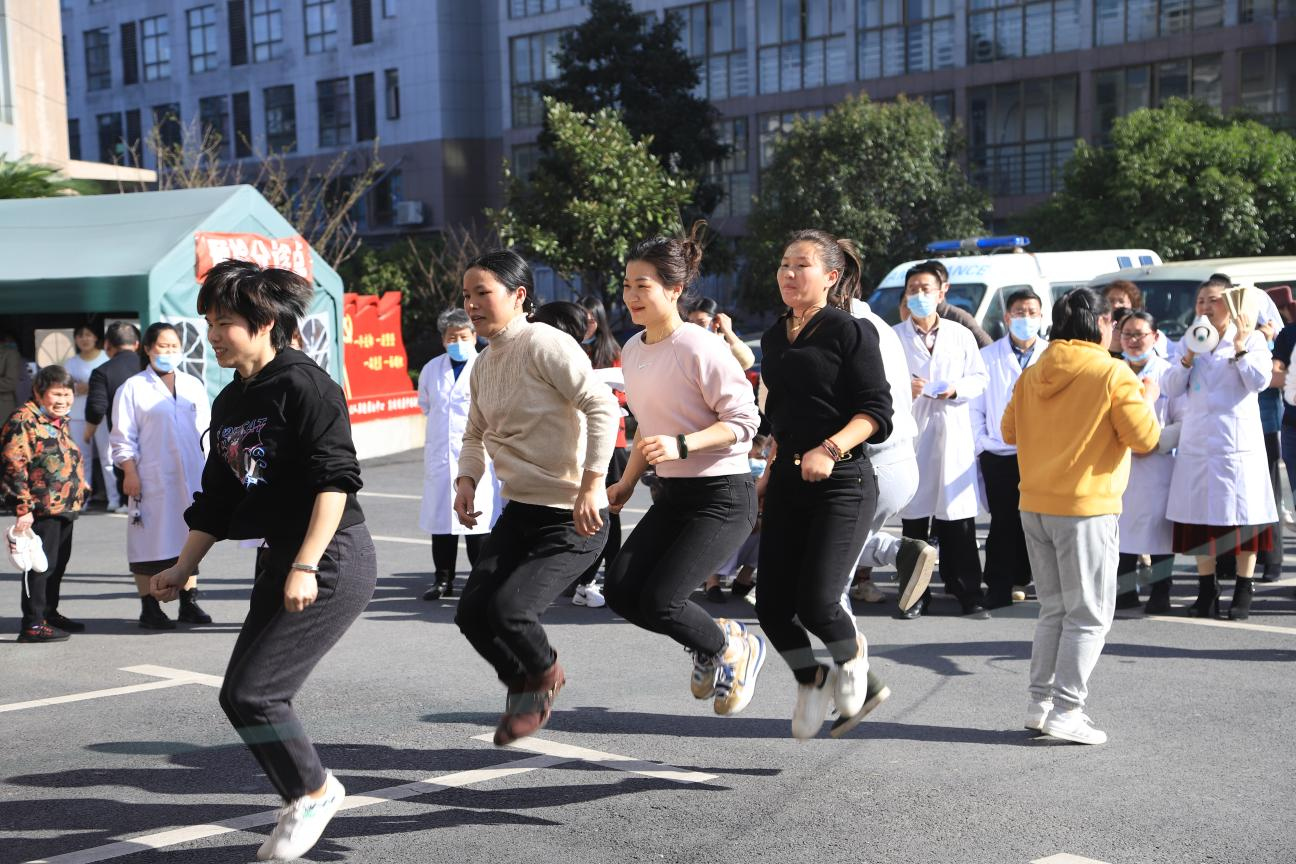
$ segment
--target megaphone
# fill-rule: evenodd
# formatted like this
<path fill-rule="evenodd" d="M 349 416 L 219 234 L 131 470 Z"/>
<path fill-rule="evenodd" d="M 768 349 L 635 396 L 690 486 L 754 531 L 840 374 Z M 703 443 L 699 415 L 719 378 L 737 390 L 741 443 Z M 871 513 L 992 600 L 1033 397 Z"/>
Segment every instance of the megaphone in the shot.
<path fill-rule="evenodd" d="M 1215 327 L 1206 316 L 1202 314 L 1188 326 L 1181 343 L 1185 350 L 1198 354 L 1207 354 L 1212 352 L 1219 343 L 1219 334 Z"/>

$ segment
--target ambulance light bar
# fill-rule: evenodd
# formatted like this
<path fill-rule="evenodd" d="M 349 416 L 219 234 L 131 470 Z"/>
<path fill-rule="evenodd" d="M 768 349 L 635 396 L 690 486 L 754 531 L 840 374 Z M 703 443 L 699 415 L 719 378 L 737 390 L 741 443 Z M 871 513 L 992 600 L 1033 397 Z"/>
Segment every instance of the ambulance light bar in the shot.
<path fill-rule="evenodd" d="M 928 244 L 925 249 L 931 253 L 945 253 L 969 251 L 1021 248 L 1030 245 L 1030 238 L 1019 235 L 987 237 L 936 241 Z"/>

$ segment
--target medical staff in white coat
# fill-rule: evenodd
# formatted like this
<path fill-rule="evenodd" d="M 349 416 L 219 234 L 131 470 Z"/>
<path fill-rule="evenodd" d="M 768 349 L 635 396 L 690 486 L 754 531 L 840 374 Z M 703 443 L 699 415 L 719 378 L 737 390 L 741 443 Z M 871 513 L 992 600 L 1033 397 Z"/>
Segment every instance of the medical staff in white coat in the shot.
<path fill-rule="evenodd" d="M 1037 362 L 1047 347 L 1047 341 L 1039 335 L 1043 321 L 1041 299 L 1028 286 L 1006 296 L 1004 320 L 1009 333 L 980 351 L 988 376 L 986 391 L 970 403 L 981 487 L 991 519 L 985 546 L 985 581 L 987 588 L 984 606 L 989 609 L 1011 606 L 1016 590 L 1024 600 L 1024 589 L 1032 580 L 1025 538 L 1020 517 L 1020 476 L 1016 446 L 1004 442 L 1001 427 L 1002 418 L 1022 371 Z"/>
<path fill-rule="evenodd" d="M 155 323 L 148 328 L 141 343 L 150 365 L 122 385 L 114 396 L 110 442 L 112 463 L 124 472 L 123 489 L 131 502 L 127 533 L 127 557 L 142 602 L 141 628 L 168 630 L 176 627 L 150 592 L 150 578 L 174 565 L 190 531 L 183 515 L 200 489 L 205 458 L 204 439 L 210 424 L 210 406 L 204 382 L 178 369 L 182 346 L 178 332 L 171 324 Z M 197 624 L 211 623 L 211 619 L 198 604 L 197 576 L 193 576 L 179 593 L 179 621 Z"/>
<path fill-rule="evenodd" d="M 427 417 L 424 459 L 424 488 L 420 514 L 420 528 L 431 535 L 434 582 L 422 596 L 426 601 L 453 596 L 460 536 L 464 537 L 470 567 L 475 564 L 481 545 L 501 510 L 497 482 L 489 465 L 486 480 L 478 487 L 476 505 L 482 514 L 473 528 L 466 528 L 454 517 L 453 506 L 459 457 L 470 404 L 470 373 L 477 357 L 475 332 L 467 314 L 461 309 L 451 309 L 439 315 L 437 323 L 446 353 L 433 358 L 423 368 L 419 377 L 418 397 L 420 409 Z"/>
<path fill-rule="evenodd" d="M 1162 431 L 1157 449 L 1149 454 L 1132 454 L 1129 481 L 1122 499 L 1122 510 L 1119 520 L 1119 561 L 1117 571 L 1118 592 L 1115 603 L 1117 609 L 1136 607 L 1140 604 L 1138 586 L 1150 586 L 1150 596 L 1144 611 L 1150 614 L 1169 613 L 1173 565 L 1173 524 L 1165 517 L 1174 467 L 1174 450 L 1180 435 L 1184 396 L 1170 397 L 1162 385 L 1164 375 L 1173 369 L 1172 363 L 1157 354 L 1156 346 L 1160 336 L 1155 318 L 1145 310 L 1129 312 L 1119 325 L 1123 357 L 1140 381 L 1155 383 L 1161 392 L 1153 407 Z M 1150 556 L 1150 567 L 1140 562 L 1144 555 Z"/>
<path fill-rule="evenodd" d="M 82 450 L 86 480 L 90 485 L 94 460 L 92 455 L 98 458 L 107 500 L 108 512 L 117 511 L 121 504 L 110 456 L 109 433 L 106 423 L 98 424 L 89 441 L 85 440 L 86 422 L 85 417 L 89 378 L 94 369 L 108 362 L 109 357 L 101 348 L 95 331 L 87 323 L 75 327 L 73 337 L 77 352 L 62 364 L 74 380 L 75 401 L 69 418 L 73 439 Z"/>
<path fill-rule="evenodd" d="M 981 568 L 975 532 L 975 518 L 979 510 L 975 448 L 969 403 L 983 394 L 989 377 L 972 331 L 955 321 L 939 317 L 937 310 L 942 287 L 940 273 L 930 261 L 913 266 L 906 274 L 905 301 L 911 316 L 893 327 L 903 345 L 910 373 L 914 418 L 917 424 L 916 454 L 920 470 L 919 490 L 901 512 L 903 536 L 921 540 L 936 536 L 946 590 L 960 602 L 963 615 L 981 619 L 989 617 L 982 604 Z M 902 617 L 918 618 L 930 601 L 930 590 L 919 604 L 912 606 Z"/>
<path fill-rule="evenodd" d="M 1196 314 L 1207 316 L 1219 339 L 1210 351 L 1193 352 L 1186 343 L 1180 360 L 1163 378 L 1163 387 L 1171 397 L 1187 395 L 1166 514 L 1174 523 L 1174 552 L 1195 555 L 1199 577 L 1199 598 L 1187 612 L 1203 618 L 1218 612 L 1220 592 L 1214 557 L 1233 552 L 1237 565 L 1236 587 L 1228 617 L 1237 621 L 1249 618 L 1256 555 L 1272 548 L 1276 507 L 1268 468 L 1257 394 L 1269 386 L 1273 363 L 1266 338 L 1243 313 L 1233 320 L 1222 296 L 1230 287 L 1226 277 L 1213 277 L 1198 288 Z"/>

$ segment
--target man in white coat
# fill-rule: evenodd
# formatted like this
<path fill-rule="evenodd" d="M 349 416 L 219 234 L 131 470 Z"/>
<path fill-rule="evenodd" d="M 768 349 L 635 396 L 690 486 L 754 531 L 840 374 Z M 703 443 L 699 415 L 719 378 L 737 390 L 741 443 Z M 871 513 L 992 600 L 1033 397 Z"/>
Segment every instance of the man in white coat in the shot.
<path fill-rule="evenodd" d="M 1020 516 L 1019 471 L 1016 446 L 1004 443 L 1001 427 L 1002 418 L 1022 371 L 1035 363 L 1047 347 L 1047 341 L 1039 336 L 1042 323 L 1042 303 L 1037 293 L 1028 287 L 1013 292 L 1006 298 L 1004 319 L 1009 333 L 980 351 L 989 378 L 985 392 L 971 403 L 972 424 L 982 486 L 991 520 L 985 547 L 985 582 L 988 590 L 983 604 L 988 610 L 1012 605 L 1014 587 L 1024 587 L 1031 582 L 1030 564 Z"/>
<path fill-rule="evenodd" d="M 113 397 L 110 445 L 112 463 L 123 472 L 123 489 L 130 502 L 127 532 L 127 558 L 143 605 L 139 625 L 145 629 L 170 630 L 176 627 L 150 592 L 150 578 L 175 564 L 190 530 L 183 516 L 200 487 L 205 460 L 204 437 L 210 427 L 210 407 L 204 382 L 178 369 L 182 344 L 178 333 L 170 324 L 158 323 L 149 327 L 142 342 L 150 363 L 144 370 L 126 380 Z M 210 624 L 212 619 L 197 605 L 197 580 L 194 576 L 179 593 L 179 620 L 187 623 Z"/>
<path fill-rule="evenodd" d="M 481 545 L 502 509 L 493 469 L 488 464 L 486 482 L 479 484 L 475 504 L 482 514 L 473 528 L 466 528 L 454 517 L 453 506 L 459 457 L 470 404 L 470 373 L 477 357 L 475 332 L 466 312 L 461 309 L 450 309 L 439 315 L 437 324 L 446 353 L 433 358 L 423 368 L 419 377 L 418 396 L 420 409 L 427 418 L 424 459 L 424 490 L 420 513 L 420 528 L 431 535 L 435 582 L 422 596 L 427 601 L 453 595 L 460 536 L 464 537 L 469 564 L 475 564 Z"/>
<path fill-rule="evenodd" d="M 941 572 L 947 591 L 959 600 L 963 615 L 979 619 L 989 617 L 982 605 L 981 568 L 975 532 L 975 518 L 979 510 L 975 450 L 969 403 L 984 391 L 988 377 L 976 340 L 967 328 L 955 321 L 941 318 L 937 311 L 942 290 L 941 273 L 930 261 L 913 266 L 906 275 L 905 301 L 911 316 L 893 327 L 903 346 L 910 374 L 914 418 L 917 424 L 916 453 L 920 471 L 919 489 L 901 513 L 904 536 L 922 540 L 934 535 L 940 548 Z M 907 618 L 918 618 L 930 601 L 930 591 L 903 615 Z"/>

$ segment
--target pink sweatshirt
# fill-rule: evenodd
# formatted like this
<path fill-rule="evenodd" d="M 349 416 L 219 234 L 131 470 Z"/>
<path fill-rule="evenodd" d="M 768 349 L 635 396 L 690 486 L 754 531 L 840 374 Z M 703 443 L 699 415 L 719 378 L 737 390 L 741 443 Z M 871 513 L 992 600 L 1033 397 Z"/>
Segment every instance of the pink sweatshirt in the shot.
<path fill-rule="evenodd" d="M 666 478 L 720 476 L 749 473 L 750 442 L 760 424 L 751 384 L 723 339 L 694 324 L 684 323 L 665 339 L 652 345 L 645 344 L 642 332 L 631 338 L 622 351 L 622 364 L 629 407 L 639 423 L 639 437 L 691 434 L 722 420 L 732 428 L 737 441 L 729 447 L 701 452 L 691 451 L 687 459 L 665 462 L 656 466 L 657 475 Z"/>

